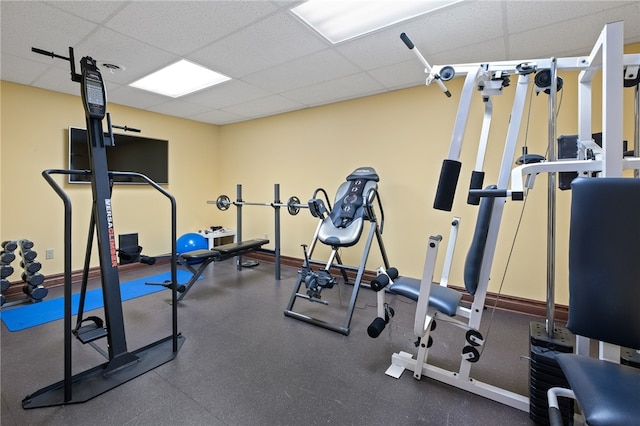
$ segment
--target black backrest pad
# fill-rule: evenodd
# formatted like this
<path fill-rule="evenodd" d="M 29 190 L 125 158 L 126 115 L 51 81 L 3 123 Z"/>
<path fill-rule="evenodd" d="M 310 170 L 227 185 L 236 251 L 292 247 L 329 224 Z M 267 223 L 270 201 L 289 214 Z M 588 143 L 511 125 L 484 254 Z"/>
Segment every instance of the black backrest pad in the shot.
<path fill-rule="evenodd" d="M 481 267 L 485 251 L 487 237 L 493 209 L 495 198 L 481 198 L 476 224 L 471 244 L 466 257 L 464 268 L 464 281 L 466 290 L 469 294 L 474 295 L 477 289 Z M 496 189 L 498 186 L 492 185 L 486 189 Z"/>
<path fill-rule="evenodd" d="M 365 199 L 362 199 L 369 194 L 364 194 L 365 185 L 369 181 L 379 182 L 379 177 L 373 168 L 369 167 L 360 167 L 346 177 L 346 181 L 349 182 L 349 186 L 345 194 L 341 198 L 336 199 L 334 207 L 330 215 L 333 223 L 335 227 L 347 227 L 354 219 L 363 215 Z"/>
<path fill-rule="evenodd" d="M 634 349 L 640 348 L 640 310 L 638 306 L 640 299 L 640 179 L 626 178 L 584 178 L 574 180 L 572 184 L 572 196 L 569 251 L 569 288 L 570 292 L 568 328 L 576 334 Z"/>
<path fill-rule="evenodd" d="M 374 168 L 370 167 L 360 167 L 353 172 L 347 176 L 346 180 L 351 181 L 359 179 L 370 180 L 377 182 L 379 181 L 379 177 Z"/>

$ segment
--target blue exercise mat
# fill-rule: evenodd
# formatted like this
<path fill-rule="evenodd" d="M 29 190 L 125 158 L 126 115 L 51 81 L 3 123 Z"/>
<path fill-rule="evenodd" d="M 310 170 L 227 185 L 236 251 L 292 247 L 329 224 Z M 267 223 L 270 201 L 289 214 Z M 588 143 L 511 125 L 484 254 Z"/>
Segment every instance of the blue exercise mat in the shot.
<path fill-rule="evenodd" d="M 19 331 L 64 318 L 64 297 L 43 301 L 17 307 L 0 312 L 0 317 L 9 331 Z M 156 275 L 137 280 L 121 283 L 120 288 L 122 301 L 125 301 L 168 289 L 158 285 L 146 285 L 146 283 L 162 283 L 171 279 L 169 272 Z M 86 291 L 84 311 L 86 312 L 103 307 L 102 288 Z M 188 281 L 192 275 L 187 271 L 177 270 L 177 279 L 178 283 Z M 77 316 L 79 303 L 79 294 L 72 294 L 72 314 Z"/>

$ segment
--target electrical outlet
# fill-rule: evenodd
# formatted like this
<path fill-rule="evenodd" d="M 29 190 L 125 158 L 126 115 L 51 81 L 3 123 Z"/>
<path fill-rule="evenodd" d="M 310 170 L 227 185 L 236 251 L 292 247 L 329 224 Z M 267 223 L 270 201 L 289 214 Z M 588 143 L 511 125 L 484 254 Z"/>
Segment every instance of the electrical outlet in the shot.
<path fill-rule="evenodd" d="M 48 259 L 53 259 L 54 257 L 54 249 L 46 249 L 45 254 L 45 258 Z"/>
<path fill-rule="evenodd" d="M 269 240 L 269 235 L 268 234 L 264 234 L 264 239 Z"/>

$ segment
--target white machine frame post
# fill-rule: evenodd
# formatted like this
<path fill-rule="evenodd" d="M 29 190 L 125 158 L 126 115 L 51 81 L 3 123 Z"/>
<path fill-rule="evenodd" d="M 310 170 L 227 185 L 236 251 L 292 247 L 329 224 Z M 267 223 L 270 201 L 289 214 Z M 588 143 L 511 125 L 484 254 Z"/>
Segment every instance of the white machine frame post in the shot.
<path fill-rule="evenodd" d="M 592 78 L 595 72 L 593 66 L 602 64 L 602 124 L 603 128 L 602 145 L 602 177 L 621 177 L 623 170 L 623 137 L 622 133 L 623 125 L 623 104 L 624 34 L 623 22 L 619 21 L 605 26 L 598 39 L 589 57 L 592 67 L 580 73 L 579 77 L 580 87 L 583 88 L 581 95 L 588 93 L 590 99 Z M 620 363 L 620 348 L 603 342 L 599 342 L 599 357 L 614 362 Z M 580 139 L 591 133 L 591 109 L 579 111 L 586 114 L 580 117 Z M 583 338 L 579 338 L 578 350 L 586 352 L 588 342 Z"/>

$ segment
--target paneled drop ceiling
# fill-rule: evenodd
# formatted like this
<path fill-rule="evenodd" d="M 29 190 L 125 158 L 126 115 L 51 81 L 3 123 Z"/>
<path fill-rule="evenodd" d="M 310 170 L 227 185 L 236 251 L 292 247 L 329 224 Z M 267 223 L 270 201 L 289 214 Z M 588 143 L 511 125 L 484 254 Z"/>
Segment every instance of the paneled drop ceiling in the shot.
<path fill-rule="evenodd" d="M 101 66 L 110 102 L 192 120 L 221 125 L 382 93 L 425 84 L 424 68 L 398 37 L 405 31 L 431 64 L 446 64 L 585 55 L 589 53 L 605 23 L 623 20 L 625 43 L 640 42 L 640 1 L 467 1 L 344 43 L 332 45 L 289 12 L 300 1 L 1 1 L 0 6 L 1 28 L 0 49 L 0 79 L 63 93 L 79 94 L 79 85 L 70 80 L 68 62 L 32 53 L 31 48 L 36 47 L 67 56 L 69 46 L 74 48 L 77 62 L 81 56 L 90 56 L 102 64 L 115 64 L 121 69 L 113 71 Z M 176 99 L 131 88 L 127 84 L 180 59 L 186 59 L 232 77 L 228 82 Z"/>

